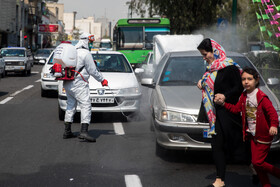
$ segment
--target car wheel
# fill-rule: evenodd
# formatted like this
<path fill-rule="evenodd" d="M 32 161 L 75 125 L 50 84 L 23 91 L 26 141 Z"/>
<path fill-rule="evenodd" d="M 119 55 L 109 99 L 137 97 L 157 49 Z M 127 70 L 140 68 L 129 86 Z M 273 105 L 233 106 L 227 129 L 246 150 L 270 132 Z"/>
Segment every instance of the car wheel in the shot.
<path fill-rule="evenodd" d="M 156 155 L 160 157 L 164 156 L 168 154 L 168 150 L 160 145 L 159 144 L 156 139 Z"/>
<path fill-rule="evenodd" d="M 1 75 L 1 78 L 4 78 L 6 74 L 5 70 L 4 69 Z"/>
<path fill-rule="evenodd" d="M 26 76 L 27 74 L 27 70 L 23 70 L 25 71 L 22 71 L 22 76 Z"/>
<path fill-rule="evenodd" d="M 62 110 L 58 104 L 58 109 L 59 119 L 60 121 L 64 121 L 65 113 L 66 112 Z"/>
<path fill-rule="evenodd" d="M 47 91 L 42 88 L 41 89 L 41 97 L 47 97 L 48 93 L 47 95 Z"/>

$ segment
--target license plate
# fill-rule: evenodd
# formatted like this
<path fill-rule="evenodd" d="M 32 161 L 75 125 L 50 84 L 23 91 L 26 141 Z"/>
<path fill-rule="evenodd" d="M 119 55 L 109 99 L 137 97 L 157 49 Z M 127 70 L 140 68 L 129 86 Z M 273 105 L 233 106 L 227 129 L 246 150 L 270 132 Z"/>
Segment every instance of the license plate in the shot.
<path fill-rule="evenodd" d="M 114 98 L 91 98 L 91 102 L 94 103 L 114 103 Z"/>
<path fill-rule="evenodd" d="M 6 65 L 5 70 L 11 70 L 15 69 L 14 66 L 7 66 Z"/>
<path fill-rule="evenodd" d="M 210 136 L 209 133 L 210 129 L 203 129 L 203 138 L 212 138 L 211 134 Z"/>

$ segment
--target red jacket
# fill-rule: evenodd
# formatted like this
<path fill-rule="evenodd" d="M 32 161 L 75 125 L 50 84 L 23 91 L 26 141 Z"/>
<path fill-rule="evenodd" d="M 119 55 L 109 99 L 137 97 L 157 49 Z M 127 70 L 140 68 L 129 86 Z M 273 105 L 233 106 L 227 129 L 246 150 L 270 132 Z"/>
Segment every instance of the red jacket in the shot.
<path fill-rule="evenodd" d="M 269 135 L 269 130 L 271 126 L 277 127 L 279 126 L 278 115 L 267 95 L 259 89 L 257 93 L 257 99 L 258 105 L 256 115 L 256 126 L 255 139 L 258 140 L 265 142 L 271 142 L 273 138 L 274 137 Z M 248 126 L 246 118 L 246 103 L 247 93 L 246 91 L 241 94 L 241 95 L 239 100 L 237 104 L 235 105 L 229 103 L 225 103 L 224 106 L 226 109 L 233 113 L 237 113 L 241 112 L 242 116 L 243 136 L 243 141 L 245 141 L 246 130 Z"/>

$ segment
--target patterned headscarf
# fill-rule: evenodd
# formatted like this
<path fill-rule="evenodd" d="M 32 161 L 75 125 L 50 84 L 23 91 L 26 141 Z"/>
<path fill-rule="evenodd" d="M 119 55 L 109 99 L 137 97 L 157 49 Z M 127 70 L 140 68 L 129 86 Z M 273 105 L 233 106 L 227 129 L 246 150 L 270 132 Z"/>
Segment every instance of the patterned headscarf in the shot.
<path fill-rule="evenodd" d="M 210 129 L 209 134 L 212 135 L 216 134 L 215 130 L 216 114 L 216 113 L 213 101 L 214 97 L 214 85 L 217 74 L 218 71 L 228 66 L 233 65 L 237 66 L 239 69 L 241 74 L 242 70 L 241 67 L 230 58 L 227 58 L 226 55 L 224 48 L 222 46 L 212 39 L 211 40 L 210 38 L 212 47 L 215 60 L 210 64 L 207 66 L 206 71 L 203 76 L 202 79 L 201 83 L 202 87 L 202 97 L 203 103 L 207 114 L 208 122 L 209 120 Z"/>

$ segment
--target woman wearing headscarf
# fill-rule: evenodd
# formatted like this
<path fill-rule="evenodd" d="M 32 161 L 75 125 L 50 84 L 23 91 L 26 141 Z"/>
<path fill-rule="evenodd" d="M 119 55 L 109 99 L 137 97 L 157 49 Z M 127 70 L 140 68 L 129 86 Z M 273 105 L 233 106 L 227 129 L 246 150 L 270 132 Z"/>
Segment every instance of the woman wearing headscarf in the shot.
<path fill-rule="evenodd" d="M 216 179 L 214 183 L 209 186 L 220 187 L 225 186 L 225 180 L 226 162 L 229 156 L 237 156 L 236 149 L 242 147 L 242 135 L 241 118 L 239 114 L 237 115 L 230 113 L 220 106 L 214 104 L 213 100 L 215 94 L 219 93 L 220 97 L 218 98 L 221 102 L 225 101 L 229 103 L 236 104 L 243 90 L 240 73 L 241 74 L 242 70 L 238 64 L 234 62 L 231 58 L 227 58 L 225 51 L 222 46 L 212 39 L 206 38 L 201 42 L 197 48 L 200 52 L 207 64 L 206 72 L 204 74 L 201 80 L 199 80 L 197 85 L 202 91 L 202 99 L 208 121 L 210 126 L 209 133 L 212 137 L 211 144 L 214 162 L 216 166 Z"/>

